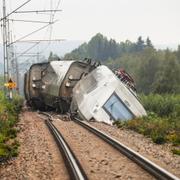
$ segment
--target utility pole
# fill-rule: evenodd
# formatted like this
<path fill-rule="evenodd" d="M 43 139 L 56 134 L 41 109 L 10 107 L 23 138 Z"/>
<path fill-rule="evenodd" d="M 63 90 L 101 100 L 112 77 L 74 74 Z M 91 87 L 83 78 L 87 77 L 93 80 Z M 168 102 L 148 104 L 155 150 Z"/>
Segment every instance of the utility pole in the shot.
<path fill-rule="evenodd" d="M 7 1 L 3 0 L 3 26 L 2 24 L 3 28 L 3 48 L 4 64 L 4 84 L 8 82 L 9 78 L 9 69 L 8 54 L 8 50 L 7 43 L 8 39 L 7 24 L 6 7 L 6 2 Z M 6 97 L 8 94 L 7 95 L 8 91 L 6 87 L 4 87 L 4 90 Z"/>

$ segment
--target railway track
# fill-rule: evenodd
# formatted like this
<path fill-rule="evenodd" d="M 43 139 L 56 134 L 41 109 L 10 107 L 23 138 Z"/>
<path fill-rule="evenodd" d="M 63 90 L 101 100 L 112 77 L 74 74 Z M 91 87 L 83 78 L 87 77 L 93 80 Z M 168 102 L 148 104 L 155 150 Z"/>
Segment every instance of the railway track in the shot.
<path fill-rule="evenodd" d="M 121 143 L 103 132 L 92 126 L 84 122 L 77 118 L 74 118 L 74 122 L 75 122 L 82 126 L 86 129 L 95 134 L 106 142 L 111 145 L 115 148 L 121 153 L 123 154 L 136 163 L 144 169 L 149 173 L 158 179 L 163 180 L 179 180 L 179 178 L 175 176 L 159 166 L 141 155 L 130 148 Z"/>
<path fill-rule="evenodd" d="M 75 156 L 71 149 L 68 145 L 61 133 L 58 130 L 53 124 L 51 121 L 51 115 L 50 115 L 47 113 L 41 113 L 48 117 L 49 118 L 45 120 L 45 122 L 49 129 L 51 133 L 54 137 L 57 144 L 59 148 L 61 153 L 62 153 L 64 161 L 68 171 L 71 178 L 71 179 L 78 180 L 84 180 L 88 179 L 87 176 L 84 171 L 81 165 Z"/>
<path fill-rule="evenodd" d="M 163 180 L 178 180 L 179 178 L 170 173 L 147 159 L 123 144 L 99 130 L 95 128 L 87 123 L 82 121 L 77 118 L 73 118 L 73 121 L 87 130 L 97 136 L 117 150 L 122 154 L 123 154 L 138 165 L 151 175 L 158 179 Z M 66 165 L 69 170 L 71 177 L 73 177 L 77 179 L 87 179 L 87 174 L 86 176 L 85 172 L 79 162 L 70 148 L 66 142 L 61 142 L 60 143 L 61 139 L 65 141 L 61 134 L 55 126 L 51 121 L 52 120 L 52 116 L 46 113 L 45 115 L 48 116 L 48 120 L 46 120 L 46 123 L 51 131 L 56 140 L 65 159 Z M 62 146 L 64 143 L 69 149 L 66 153 L 66 148 Z M 72 154 L 66 157 L 68 151 Z M 76 165 L 72 165 L 74 164 L 71 162 L 76 162 Z M 77 169 L 74 167 L 78 167 Z"/>

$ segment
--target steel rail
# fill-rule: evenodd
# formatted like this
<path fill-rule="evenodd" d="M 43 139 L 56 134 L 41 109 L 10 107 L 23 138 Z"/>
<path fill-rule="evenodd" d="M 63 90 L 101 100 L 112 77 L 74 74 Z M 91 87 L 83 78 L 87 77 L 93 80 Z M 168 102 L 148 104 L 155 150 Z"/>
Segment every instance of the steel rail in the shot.
<path fill-rule="evenodd" d="M 167 171 L 151 161 L 141 155 L 128 147 L 121 143 L 115 139 L 111 137 L 105 133 L 90 125 L 85 122 L 82 121 L 75 117 L 73 117 L 72 120 L 80 125 L 91 132 L 96 135 L 115 148 L 120 152 L 136 163 L 149 173 L 155 177 L 160 180 L 180 180 L 179 178 Z"/>
<path fill-rule="evenodd" d="M 78 180 L 87 180 L 88 178 L 79 162 L 72 151 L 67 143 L 60 132 L 58 130 L 53 124 L 50 120 L 51 118 L 51 116 L 47 113 L 42 113 L 47 116 L 48 116 L 48 121 L 46 118 L 45 122 L 55 139 L 57 144 L 59 148 L 61 153 L 62 153 L 65 163 L 66 166 L 69 172 L 71 179 Z"/>

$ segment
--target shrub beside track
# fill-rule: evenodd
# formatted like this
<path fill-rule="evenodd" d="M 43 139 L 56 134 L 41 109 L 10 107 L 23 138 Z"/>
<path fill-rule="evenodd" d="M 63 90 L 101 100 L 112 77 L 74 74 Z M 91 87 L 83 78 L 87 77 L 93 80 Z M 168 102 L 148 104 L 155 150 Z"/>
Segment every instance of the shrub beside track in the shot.
<path fill-rule="evenodd" d="M 16 95 L 12 101 L 7 100 L 2 92 L 0 92 L 0 162 L 10 158 L 18 155 L 18 148 L 19 144 L 17 140 L 14 138 L 16 138 L 17 130 L 15 127 L 18 121 L 18 116 L 20 112 L 23 103 L 23 99 Z"/>

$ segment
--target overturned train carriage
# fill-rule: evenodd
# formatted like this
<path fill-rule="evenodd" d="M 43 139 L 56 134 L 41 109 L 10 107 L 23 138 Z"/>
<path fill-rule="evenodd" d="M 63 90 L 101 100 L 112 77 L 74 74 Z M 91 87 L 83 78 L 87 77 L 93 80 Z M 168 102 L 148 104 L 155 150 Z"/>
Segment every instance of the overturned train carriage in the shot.
<path fill-rule="evenodd" d="M 25 75 L 24 91 L 26 99 L 28 104 L 36 108 L 41 110 L 45 110 L 51 108 L 59 110 L 62 114 L 68 111 L 70 106 L 72 95 L 72 90 L 77 82 L 84 76 L 90 72 L 95 69 L 98 64 L 97 63 L 91 64 L 91 61 L 84 62 L 78 61 L 53 61 L 48 63 L 41 63 L 32 65 L 29 70 Z"/>
<path fill-rule="evenodd" d="M 110 69 L 102 65 L 95 69 L 80 81 L 76 85 L 73 89 L 73 99 L 71 105 L 71 112 L 77 112 L 83 119 L 101 121 L 106 123 L 111 124 L 115 121 L 120 120 L 127 120 L 135 118 L 133 117 L 145 116 L 146 112 L 141 104 L 137 98 L 136 94 L 130 89 L 122 82 L 117 77 Z"/>
<path fill-rule="evenodd" d="M 70 112 L 78 115 L 86 121 L 93 120 L 105 122 L 111 125 L 114 121 L 121 120 L 126 120 L 131 119 L 135 117 L 142 116 L 146 115 L 146 112 L 141 104 L 137 98 L 136 94 L 130 89 L 109 69 L 106 66 L 100 65 L 96 63 L 92 64 L 91 61 L 83 62 L 85 61 L 53 61 L 49 63 L 34 64 L 25 75 L 25 87 L 24 85 L 25 94 L 28 104 L 38 109 L 44 109 L 53 108 L 58 110 L 62 113 Z"/>

